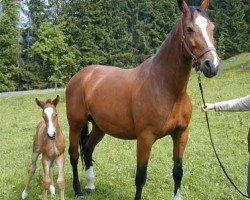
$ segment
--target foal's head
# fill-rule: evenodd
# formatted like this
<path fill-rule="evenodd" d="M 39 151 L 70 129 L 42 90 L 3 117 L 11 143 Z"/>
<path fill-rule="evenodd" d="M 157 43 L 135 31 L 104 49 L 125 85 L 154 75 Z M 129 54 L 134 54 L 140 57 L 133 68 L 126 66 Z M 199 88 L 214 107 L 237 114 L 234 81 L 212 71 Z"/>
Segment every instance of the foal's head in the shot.
<path fill-rule="evenodd" d="M 46 124 L 47 134 L 50 139 L 54 139 L 55 137 L 56 132 L 56 128 L 58 124 L 57 112 L 56 107 L 59 101 L 59 97 L 57 94 L 57 97 L 52 101 L 49 99 L 44 102 L 39 100 L 36 97 L 36 102 L 38 106 L 42 108 L 43 112 L 43 114 L 42 115 Z"/>
<path fill-rule="evenodd" d="M 214 26 L 213 22 L 209 18 L 206 13 L 206 9 L 208 8 L 209 4 L 209 0 L 204 0 L 200 7 L 190 7 L 187 5 L 185 0 L 178 0 L 179 7 L 183 14 L 181 21 L 181 31 L 183 43 L 183 48 L 185 48 L 187 52 L 194 60 L 195 65 L 197 70 L 202 71 L 206 77 L 212 77 L 216 75 L 218 71 L 220 64 L 219 58 L 216 52 L 214 45 Z"/>

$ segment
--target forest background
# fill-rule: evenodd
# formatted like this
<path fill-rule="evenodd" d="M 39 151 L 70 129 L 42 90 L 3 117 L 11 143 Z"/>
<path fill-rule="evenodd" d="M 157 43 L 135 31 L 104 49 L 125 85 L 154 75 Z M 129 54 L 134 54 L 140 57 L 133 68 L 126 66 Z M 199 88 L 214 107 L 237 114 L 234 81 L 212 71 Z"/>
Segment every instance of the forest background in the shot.
<path fill-rule="evenodd" d="M 0 92 L 20 90 L 40 89 L 52 87 L 56 83 L 58 87 L 64 87 L 72 75 L 77 72 L 80 68 L 90 64 L 98 64 L 113 65 L 124 68 L 130 68 L 135 66 L 151 55 L 155 53 L 180 16 L 176 0 L 57 0 L 0 0 Z M 214 22 L 216 27 L 215 34 L 217 51 L 222 60 L 242 52 L 249 52 L 250 48 L 249 37 L 250 31 L 249 0 L 213 0 L 208 11 L 209 15 Z M 202 0 L 188 0 L 188 5 L 200 5 Z"/>

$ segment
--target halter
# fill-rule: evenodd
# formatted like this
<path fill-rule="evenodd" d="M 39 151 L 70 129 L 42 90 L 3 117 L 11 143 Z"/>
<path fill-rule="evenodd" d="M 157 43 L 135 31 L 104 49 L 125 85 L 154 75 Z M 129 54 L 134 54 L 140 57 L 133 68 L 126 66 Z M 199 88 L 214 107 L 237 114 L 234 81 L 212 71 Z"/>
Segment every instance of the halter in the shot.
<path fill-rule="evenodd" d="M 183 24 L 182 19 L 184 17 L 181 17 L 181 22 L 180 20 L 181 26 L 181 37 L 182 45 L 183 47 L 183 44 L 185 49 L 192 58 L 193 60 L 193 66 L 196 70 L 196 71 L 200 70 L 198 68 L 199 64 L 198 63 L 198 59 L 208 52 L 211 51 L 215 51 L 216 53 L 216 49 L 213 47 L 209 47 L 205 48 L 202 50 L 196 55 L 193 53 L 187 44 L 185 40 L 184 32 L 183 28 Z"/>

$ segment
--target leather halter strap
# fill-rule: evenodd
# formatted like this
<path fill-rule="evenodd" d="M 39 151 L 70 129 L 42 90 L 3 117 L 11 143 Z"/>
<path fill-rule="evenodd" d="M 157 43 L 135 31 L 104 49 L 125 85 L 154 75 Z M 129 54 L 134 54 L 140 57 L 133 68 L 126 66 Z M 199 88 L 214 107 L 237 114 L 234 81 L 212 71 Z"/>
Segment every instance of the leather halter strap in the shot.
<path fill-rule="evenodd" d="M 182 43 L 184 46 L 184 47 L 188 53 L 192 58 L 195 65 L 197 63 L 198 59 L 208 52 L 211 51 L 215 51 L 216 53 L 216 49 L 213 47 L 209 47 L 205 48 L 198 53 L 197 55 L 193 53 L 187 44 L 185 40 L 184 32 L 183 27 L 182 16 L 181 18 L 181 22 L 180 20 L 181 26 L 181 31 Z"/>

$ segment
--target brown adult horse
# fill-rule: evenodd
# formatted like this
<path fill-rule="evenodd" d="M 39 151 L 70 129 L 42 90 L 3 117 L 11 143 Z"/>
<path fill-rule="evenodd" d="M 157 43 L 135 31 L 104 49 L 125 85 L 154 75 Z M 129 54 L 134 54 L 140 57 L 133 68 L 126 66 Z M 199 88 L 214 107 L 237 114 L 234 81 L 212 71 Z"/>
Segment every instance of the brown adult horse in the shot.
<path fill-rule="evenodd" d="M 158 139 L 170 134 L 173 140 L 173 157 L 174 165 L 173 169 L 174 189 L 174 199 L 178 200 L 181 198 L 180 193 L 180 189 L 183 172 L 182 167 L 182 159 L 184 151 L 188 138 L 188 125 L 191 117 L 192 109 L 190 101 L 186 91 L 192 65 L 194 61 L 196 65 L 196 70 L 202 71 L 206 77 L 212 77 L 217 74 L 219 66 L 219 59 L 213 44 L 214 44 L 213 32 L 214 26 L 208 17 L 205 11 L 209 4 L 209 0 L 204 0 L 200 7 L 188 7 L 184 0 L 178 0 L 179 7 L 183 14 L 181 20 L 178 21 L 167 38 L 154 56 L 146 60 L 134 69 L 121 69 L 116 67 L 95 65 L 89 66 L 83 69 L 73 76 L 67 86 L 66 93 L 66 101 L 68 122 L 69 122 L 70 145 L 69 149 L 70 159 L 73 171 L 73 186 L 77 197 L 84 199 L 79 182 L 77 165 L 79 156 L 78 149 L 80 143 L 83 148 L 84 159 L 86 167 L 86 178 L 87 184 L 86 189 L 90 191 L 95 190 L 94 181 L 94 174 L 92 160 L 92 154 L 96 145 L 100 142 L 106 133 L 117 138 L 130 140 L 137 139 L 137 168 L 135 180 L 136 189 L 135 200 L 141 199 L 142 189 L 145 183 L 148 161 L 152 145 Z M 87 124 L 88 121 L 92 122 L 93 126 L 91 133 L 88 133 Z"/>

